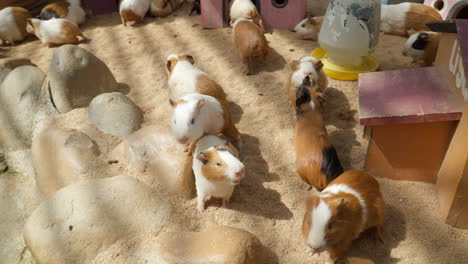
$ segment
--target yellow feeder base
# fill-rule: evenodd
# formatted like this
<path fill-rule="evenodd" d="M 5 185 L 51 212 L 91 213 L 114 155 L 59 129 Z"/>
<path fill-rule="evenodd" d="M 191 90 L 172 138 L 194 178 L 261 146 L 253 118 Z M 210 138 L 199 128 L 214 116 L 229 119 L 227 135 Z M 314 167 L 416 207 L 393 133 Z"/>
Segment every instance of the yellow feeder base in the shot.
<path fill-rule="evenodd" d="M 362 63 L 358 66 L 348 66 L 344 67 L 336 65 L 332 63 L 328 60 L 328 55 L 326 51 L 322 48 L 318 48 L 312 51 L 311 55 L 321 60 L 324 66 L 323 68 L 326 75 L 331 78 L 339 80 L 357 80 L 360 73 L 372 72 L 377 70 L 379 66 L 377 60 L 374 55 L 369 55 L 363 58 Z"/>

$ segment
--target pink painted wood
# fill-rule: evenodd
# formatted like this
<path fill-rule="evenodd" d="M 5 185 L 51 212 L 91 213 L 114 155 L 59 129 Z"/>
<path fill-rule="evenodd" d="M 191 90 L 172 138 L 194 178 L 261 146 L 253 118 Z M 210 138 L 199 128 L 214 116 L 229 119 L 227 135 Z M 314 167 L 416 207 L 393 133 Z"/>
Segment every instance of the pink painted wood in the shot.
<path fill-rule="evenodd" d="M 462 56 L 463 64 L 463 68 L 465 72 L 465 81 L 468 80 L 468 20 L 466 19 L 458 19 L 456 21 L 458 36 Z"/>
<path fill-rule="evenodd" d="M 276 7 L 271 3 L 278 0 L 260 0 L 260 12 L 264 23 L 267 28 L 292 29 L 304 18 L 306 10 L 306 0 L 288 0 L 287 5 L 281 8 Z"/>
<path fill-rule="evenodd" d="M 459 120 L 461 116 L 463 105 L 462 99 L 458 96 L 456 89 L 450 86 L 447 79 L 438 67 L 426 67 L 410 69 L 360 74 L 358 83 L 359 87 L 359 104 L 360 124 L 368 126 L 391 124 L 418 123 L 436 121 L 440 121 Z"/>
<path fill-rule="evenodd" d="M 202 26 L 205 28 L 221 28 L 227 26 L 228 18 L 227 20 L 228 14 L 228 7 L 227 0 L 201 0 L 201 6 Z"/>
<path fill-rule="evenodd" d="M 118 8 L 117 1 L 115 0 L 85 0 L 88 7 L 92 10 L 94 14 L 98 15 L 99 14 L 103 14 L 115 12 L 118 12 Z"/>
<path fill-rule="evenodd" d="M 455 5 L 455 9 L 456 9 L 462 5 L 468 5 L 468 1 L 466 0 L 441 0 L 443 3 L 443 8 L 439 10 L 435 5 L 437 2 L 437 0 L 424 0 L 424 4 L 435 8 L 438 9 L 443 19 L 450 19 L 452 18 L 448 17 L 452 10 Z M 461 3 L 464 2 L 466 3 Z"/>

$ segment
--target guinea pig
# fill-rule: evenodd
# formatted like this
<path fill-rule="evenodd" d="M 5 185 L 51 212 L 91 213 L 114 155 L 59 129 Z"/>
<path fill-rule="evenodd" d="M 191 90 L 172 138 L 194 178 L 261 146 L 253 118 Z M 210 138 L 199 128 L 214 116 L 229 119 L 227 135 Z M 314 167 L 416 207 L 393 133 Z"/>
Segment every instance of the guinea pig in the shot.
<path fill-rule="evenodd" d="M 21 41 L 29 35 L 27 28 L 28 20 L 32 17 L 28 10 L 21 7 L 6 7 L 0 11 L 0 39 L 3 45 L 7 43 L 14 45 L 14 42 Z"/>
<path fill-rule="evenodd" d="M 150 11 L 153 16 L 158 17 L 164 17 L 169 15 L 170 14 L 182 4 L 183 0 L 151 0 Z"/>
<path fill-rule="evenodd" d="M 193 1 L 188 1 L 192 3 L 192 7 L 190 11 L 189 15 L 190 17 L 193 13 L 200 14 L 201 14 L 201 5 L 200 0 L 191 0 Z"/>
<path fill-rule="evenodd" d="M 318 59 L 312 56 L 305 56 L 299 60 L 295 60 L 290 63 L 290 67 L 293 72 L 291 72 L 289 77 L 288 84 L 288 91 L 292 105 L 295 109 L 296 95 L 298 90 L 301 86 L 305 77 L 308 76 L 317 82 L 318 87 L 323 95 L 328 87 L 328 79 L 323 69 L 323 63 Z"/>
<path fill-rule="evenodd" d="M 410 30 L 421 31 L 430 30 L 425 23 L 435 21 L 441 21 L 442 18 L 438 11 L 432 7 L 423 4 L 415 3 L 406 3 L 408 2 L 394 5 L 382 5 L 381 10 L 380 30 L 389 35 L 408 36 L 410 35 Z"/>
<path fill-rule="evenodd" d="M 316 82 L 308 76 L 306 76 L 296 95 L 296 112 L 295 135 L 296 159 L 296 166 L 297 172 L 303 181 L 319 190 L 323 190 L 330 182 L 343 173 L 343 168 L 340 162 L 336 151 L 329 141 L 321 107 L 321 92 Z"/>
<path fill-rule="evenodd" d="M 195 145 L 196 141 L 204 135 L 216 135 L 223 134 L 229 140 L 240 147 L 240 134 L 233 122 L 231 114 L 226 105 L 222 104 L 214 97 L 202 94 L 192 93 L 184 96 L 180 99 L 176 101 L 169 99 L 170 104 L 174 107 L 174 111 L 171 123 L 172 132 L 176 139 L 182 144 L 189 144 L 187 151 L 191 154 Z"/>
<path fill-rule="evenodd" d="M 122 23 L 125 27 L 128 21 L 134 21 L 134 25 L 135 24 L 142 22 L 145 15 L 148 11 L 150 7 L 151 0 L 122 0 L 120 4 L 119 11 L 121 18 Z"/>
<path fill-rule="evenodd" d="M 260 27 L 264 32 L 264 28 L 262 20 L 260 15 L 256 7 L 252 2 L 251 0 L 233 0 L 230 6 L 230 20 L 232 23 L 237 20 L 241 18 L 250 19 L 255 23 L 260 26 Z"/>
<path fill-rule="evenodd" d="M 321 27 L 323 22 L 323 16 L 319 16 L 315 17 L 310 17 L 306 18 L 297 24 L 293 31 L 300 35 L 303 39 L 307 39 L 315 41 L 319 40 L 318 39 L 318 35 L 320 32 Z"/>
<path fill-rule="evenodd" d="M 54 18 L 64 18 L 69 20 L 73 22 L 78 25 L 84 23 L 86 19 L 86 15 L 84 3 L 82 0 L 68 0 L 64 1 L 54 2 L 47 5 L 42 9 L 40 15 L 37 17 L 42 20 L 48 20 Z"/>
<path fill-rule="evenodd" d="M 268 54 L 270 49 L 267 41 L 264 35 L 264 30 L 250 19 L 241 18 L 236 20 L 233 24 L 233 32 L 234 44 L 244 66 L 244 73 L 248 75 L 252 74 L 253 58 L 256 57 L 261 57 L 263 63 L 265 63 Z"/>
<path fill-rule="evenodd" d="M 245 176 L 245 170 L 244 165 L 240 162 L 238 152 L 228 141 L 216 136 L 208 135 L 198 140 L 193 158 L 193 168 L 196 184 L 198 211 L 205 212 L 205 201 L 210 197 L 222 198 L 222 206 L 227 209 L 229 201 L 235 186 L 238 185 Z"/>
<path fill-rule="evenodd" d="M 425 32 L 420 32 L 412 34 L 408 39 L 405 44 L 402 50 L 402 55 L 412 57 L 414 62 L 423 61 L 425 66 L 432 66 L 435 59 L 439 44 L 441 33 L 427 31 Z"/>
<path fill-rule="evenodd" d="M 28 20 L 27 31 L 32 34 L 34 34 L 40 39 L 42 43 L 51 47 L 55 45 L 66 44 L 70 44 L 79 43 L 79 36 L 84 40 L 88 40 L 83 34 L 78 26 L 74 23 L 66 19 L 58 18 L 53 18 L 49 20 L 41 20 L 34 18 Z"/>
<path fill-rule="evenodd" d="M 375 238 L 383 242 L 381 231 L 385 215 L 385 206 L 383 198 L 379 188 L 379 183 L 370 175 L 362 171 L 355 170 L 351 170 L 344 173 L 332 182 L 320 193 L 316 193 L 306 198 L 306 211 L 304 215 L 302 226 L 302 231 L 303 237 L 307 245 L 307 250 L 311 255 L 327 250 L 331 259 L 326 263 L 336 263 L 342 260 L 353 241 L 364 231 L 369 230 L 373 231 Z"/>
<path fill-rule="evenodd" d="M 204 72 L 198 69 L 194 65 L 194 59 L 191 55 L 185 54 L 180 55 L 172 54 L 168 56 L 166 63 L 166 69 L 168 76 L 168 84 L 170 96 L 170 99 L 177 100 L 183 96 L 190 93 L 198 93 L 215 97 L 222 104 L 226 104 L 226 95 L 222 87 L 214 81 Z"/>

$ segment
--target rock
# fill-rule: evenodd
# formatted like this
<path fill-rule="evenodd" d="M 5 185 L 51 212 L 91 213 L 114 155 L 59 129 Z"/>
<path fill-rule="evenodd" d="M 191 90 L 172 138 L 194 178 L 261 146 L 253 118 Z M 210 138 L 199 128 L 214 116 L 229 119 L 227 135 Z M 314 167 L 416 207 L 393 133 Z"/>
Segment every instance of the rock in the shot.
<path fill-rule="evenodd" d="M 0 66 L 0 85 L 1 85 L 3 81 L 11 71 L 9 68 L 4 67 Z"/>
<path fill-rule="evenodd" d="M 34 117 L 38 110 L 39 106 L 38 100 L 40 96 L 42 84 L 46 76 L 39 68 L 31 66 L 21 66 L 11 71 L 0 86 L 0 123 L 2 127 L 0 130 L 0 147 L 9 150 L 16 150 L 28 148 L 31 144 L 31 138 L 33 127 Z"/>
<path fill-rule="evenodd" d="M 197 263 L 210 264 L 267 264 L 267 253 L 266 249 L 256 237 L 250 233 L 236 228 L 224 226 L 212 227 L 203 232 L 172 232 L 162 233 L 156 238 L 148 236 L 143 239 L 123 239 L 108 249 L 100 253 L 94 260 L 93 264 L 121 264 L 130 263 L 185 264 Z"/>
<path fill-rule="evenodd" d="M 86 179 L 85 174 L 92 168 L 96 159 L 99 154 L 99 149 L 95 142 L 87 135 L 79 130 L 71 129 L 63 129 L 55 127 L 48 127 L 36 135 L 33 140 L 32 147 L 32 158 L 35 174 L 36 183 L 40 192 L 46 197 L 63 187 L 76 182 Z"/>
<path fill-rule="evenodd" d="M 75 45 L 64 45 L 56 49 L 53 56 L 48 77 L 48 88 L 56 108 L 60 113 L 64 113 L 76 108 L 88 106 L 92 99 L 99 94 L 108 92 L 115 91 L 117 87 L 117 83 L 113 75 L 107 66 L 102 61 L 86 50 Z"/>
<path fill-rule="evenodd" d="M 172 210 L 170 204 L 162 198 L 148 186 L 128 176 L 115 176 L 117 177 L 98 179 L 70 185 L 57 191 L 39 206 L 34 211 L 26 222 L 23 235 L 27 246 L 38 264 L 75 264 L 88 263 L 93 260 L 100 251 L 106 249 L 120 239 L 131 234 L 135 236 L 143 232 L 160 232 L 168 224 Z"/>
<path fill-rule="evenodd" d="M 23 66 L 36 66 L 36 65 L 32 63 L 30 59 L 26 58 L 24 58 L 6 57 L 8 58 L 4 58 L 0 59 L 0 67 L 4 67 L 9 69 L 12 70 L 18 67 Z"/>
<path fill-rule="evenodd" d="M 89 106 L 88 113 L 88 120 L 103 132 L 116 136 L 127 136 L 139 129 L 143 120 L 143 116 L 142 112 L 138 106 L 126 96 L 118 92 L 114 92 L 112 93 L 107 93 L 99 95 L 92 100 Z"/>
<path fill-rule="evenodd" d="M 187 156 L 184 150 L 184 146 L 178 143 L 169 132 L 161 130 L 154 126 L 151 126 L 143 128 L 129 136 L 112 151 L 110 155 L 111 159 L 122 161 L 131 165 L 131 167 L 136 168 L 138 177 L 146 171 L 148 178 L 139 179 L 150 185 L 159 184 L 169 191 L 183 196 L 189 198 L 193 195 L 195 188 L 195 181 L 192 169 L 192 158 Z"/>

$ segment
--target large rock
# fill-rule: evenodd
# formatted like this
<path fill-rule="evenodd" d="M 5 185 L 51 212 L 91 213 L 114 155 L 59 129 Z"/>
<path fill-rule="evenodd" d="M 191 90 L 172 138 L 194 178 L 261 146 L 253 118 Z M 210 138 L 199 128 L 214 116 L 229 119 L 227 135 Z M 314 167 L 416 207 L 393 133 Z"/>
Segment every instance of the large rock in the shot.
<path fill-rule="evenodd" d="M 143 232 L 160 232 L 169 221 L 172 209 L 169 203 L 161 198 L 158 194 L 146 185 L 130 177 L 123 176 L 100 179 L 70 185 L 56 192 L 40 205 L 31 215 L 25 224 L 24 237 L 27 246 L 38 264 L 77 264 L 88 263 L 95 258 L 98 252 L 107 248 L 121 238 L 131 234 L 136 235 Z"/>
<path fill-rule="evenodd" d="M 113 75 L 107 66 L 102 61 L 86 50 L 75 45 L 64 45 L 56 49 L 52 59 L 50 70 L 48 76 L 48 87 L 56 109 L 61 113 L 67 112 L 75 108 L 86 107 L 94 97 L 102 93 L 115 91 L 117 87 L 117 83 Z"/>
<path fill-rule="evenodd" d="M 191 264 L 195 263 L 212 264 L 267 264 L 267 254 L 266 249 L 256 237 L 250 233 L 239 229 L 225 226 L 220 226 L 216 227 L 212 227 L 203 232 L 174 232 L 162 233 L 156 238 L 148 236 L 143 239 L 123 239 L 105 251 L 101 252 L 92 263 L 97 264 L 123 264 L 128 263 L 141 264 L 146 263 L 169 264 Z"/>
<path fill-rule="evenodd" d="M 48 127 L 36 135 L 33 140 L 32 147 L 32 159 L 35 172 L 36 183 L 40 192 L 45 196 L 48 196 L 64 186 L 83 180 L 86 174 L 93 166 L 96 159 L 99 154 L 99 149 L 95 142 L 87 135 L 79 130 L 71 129 L 67 130 L 55 127 Z"/>
<path fill-rule="evenodd" d="M 145 171 L 148 177 L 139 179 L 150 185 L 159 184 L 174 193 L 179 194 L 185 197 L 191 197 L 194 192 L 194 186 L 195 182 L 192 167 L 192 158 L 187 155 L 184 151 L 184 146 L 178 143 L 170 133 L 153 126 L 143 128 L 131 135 L 126 137 L 124 141 L 115 148 L 110 155 L 112 159 L 123 161 L 138 171 L 135 175 L 141 176 Z"/>
<path fill-rule="evenodd" d="M 34 118 L 39 108 L 39 100 L 42 84 L 46 76 L 39 68 L 31 66 L 21 66 L 11 71 L 0 86 L 0 123 L 2 127 L 0 130 L 0 147 L 9 150 L 16 150 L 28 148 L 31 144 L 31 138 L 33 127 Z"/>
<path fill-rule="evenodd" d="M 131 100 L 126 96 L 118 92 L 114 92 L 112 93 L 107 93 L 99 95 L 92 100 L 89 106 L 88 113 L 88 117 L 89 121 L 102 131 L 115 136 L 126 136 L 134 132 L 139 129 L 143 120 L 143 114 L 139 107 Z"/>
<path fill-rule="evenodd" d="M 18 58 L 14 57 L 6 57 L 8 58 L 4 58 L 0 59 L 0 67 L 4 67 L 9 69 L 12 70 L 18 67 L 23 66 L 36 66 L 36 65 L 32 63 L 30 59 L 26 58 L 21 58 L 23 57 Z"/>

